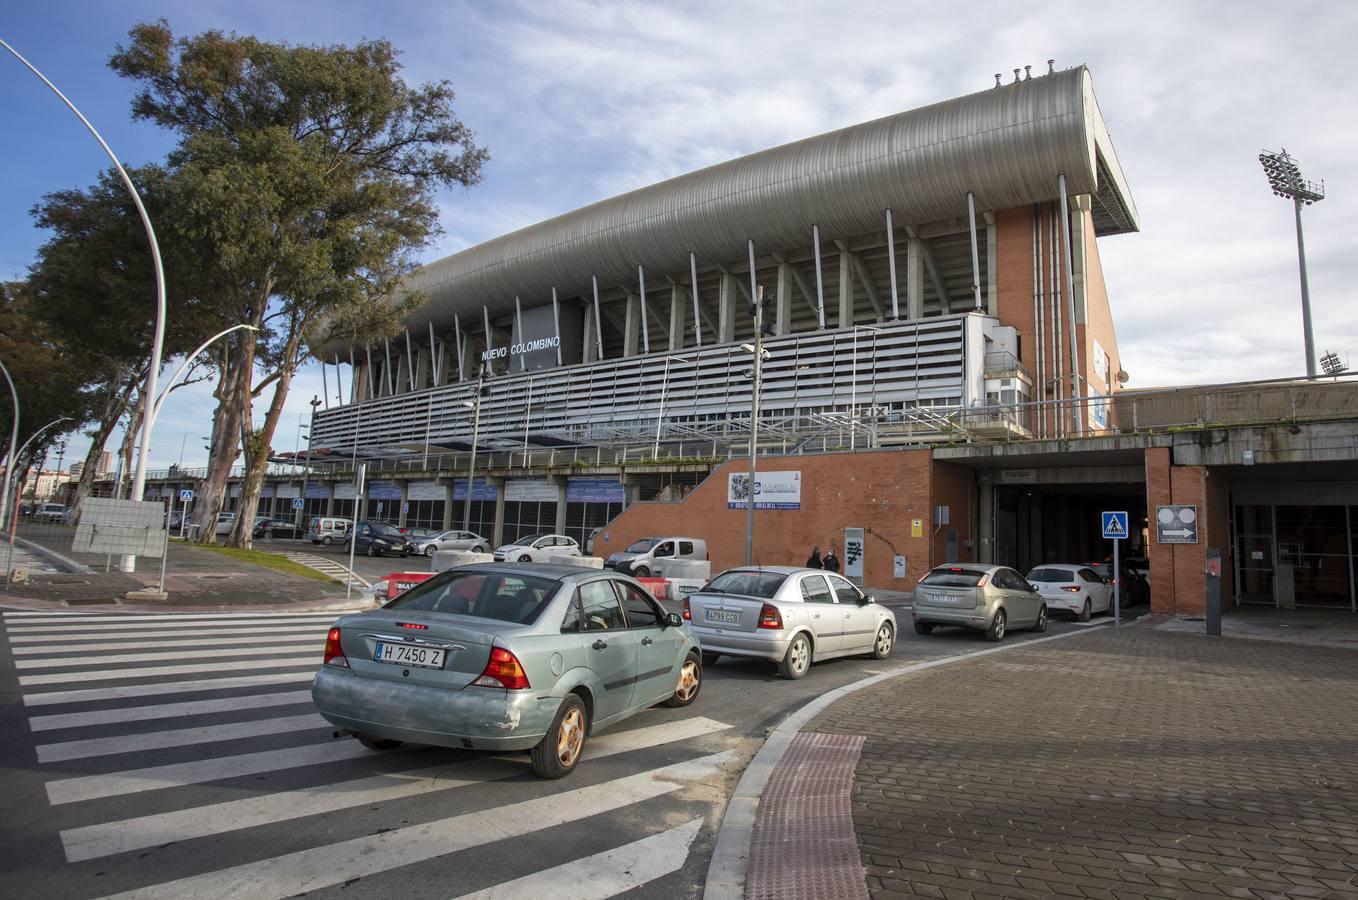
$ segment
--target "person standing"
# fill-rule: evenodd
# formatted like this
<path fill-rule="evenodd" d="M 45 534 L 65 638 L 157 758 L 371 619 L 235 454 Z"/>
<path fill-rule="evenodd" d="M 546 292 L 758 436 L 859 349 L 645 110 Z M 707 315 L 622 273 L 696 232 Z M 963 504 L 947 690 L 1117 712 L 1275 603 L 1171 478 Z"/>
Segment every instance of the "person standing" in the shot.
<path fill-rule="evenodd" d="M 805 565 L 808 568 L 821 569 L 823 566 L 820 554 L 820 550 L 819 546 L 815 546 Z"/>
<path fill-rule="evenodd" d="M 832 546 L 826 549 L 827 550 L 822 562 L 823 568 L 828 571 L 838 573 L 840 570 L 840 562 Z"/>

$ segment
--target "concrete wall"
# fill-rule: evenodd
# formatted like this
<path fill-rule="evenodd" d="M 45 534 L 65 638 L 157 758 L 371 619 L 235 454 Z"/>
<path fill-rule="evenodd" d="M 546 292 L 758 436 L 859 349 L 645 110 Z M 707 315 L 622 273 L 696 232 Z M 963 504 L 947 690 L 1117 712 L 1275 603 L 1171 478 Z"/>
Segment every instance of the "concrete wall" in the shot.
<path fill-rule="evenodd" d="M 753 560 L 764 565 L 802 565 L 815 544 L 824 549 L 832 542 L 843 559 L 843 528 L 860 526 L 868 530 L 865 542 L 865 584 L 882 588 L 911 591 L 915 579 L 929 567 L 931 554 L 932 465 L 929 450 L 881 451 L 759 459 L 759 471 L 801 471 L 801 510 L 756 510 Z M 613 520 L 595 540 L 595 555 L 606 556 L 645 536 L 690 535 L 707 541 L 713 573 L 744 563 L 746 509 L 727 509 L 728 473 L 747 471 L 748 461 L 737 459 L 720 468 L 679 503 L 636 503 Z M 950 485 L 942 495 L 952 508 L 954 527 L 959 529 L 959 547 L 972 538 L 970 504 L 958 484 L 962 467 L 941 464 L 946 471 L 942 478 Z M 893 578 L 893 557 L 897 552 L 907 558 L 907 578 Z M 911 520 L 922 519 L 921 537 L 912 536 Z"/>

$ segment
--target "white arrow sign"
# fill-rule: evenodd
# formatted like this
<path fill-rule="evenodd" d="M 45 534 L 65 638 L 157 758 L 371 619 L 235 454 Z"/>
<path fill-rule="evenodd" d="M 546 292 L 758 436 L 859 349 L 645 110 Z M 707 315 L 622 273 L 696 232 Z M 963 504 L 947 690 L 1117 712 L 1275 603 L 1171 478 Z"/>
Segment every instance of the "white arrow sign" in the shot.
<path fill-rule="evenodd" d="M 1192 535 L 1196 532 L 1188 529 L 1184 529 L 1180 530 L 1165 530 L 1161 533 L 1167 536 L 1187 537 Z"/>

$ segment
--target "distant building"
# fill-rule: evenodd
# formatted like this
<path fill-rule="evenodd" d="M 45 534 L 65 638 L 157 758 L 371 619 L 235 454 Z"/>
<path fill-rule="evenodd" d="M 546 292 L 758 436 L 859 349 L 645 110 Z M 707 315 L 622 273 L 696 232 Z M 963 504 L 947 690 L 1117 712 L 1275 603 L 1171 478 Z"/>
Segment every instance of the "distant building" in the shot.
<path fill-rule="evenodd" d="M 54 470 L 30 470 L 20 496 L 42 502 L 51 500 L 61 486 L 70 480 L 72 476 L 65 472 Z"/>

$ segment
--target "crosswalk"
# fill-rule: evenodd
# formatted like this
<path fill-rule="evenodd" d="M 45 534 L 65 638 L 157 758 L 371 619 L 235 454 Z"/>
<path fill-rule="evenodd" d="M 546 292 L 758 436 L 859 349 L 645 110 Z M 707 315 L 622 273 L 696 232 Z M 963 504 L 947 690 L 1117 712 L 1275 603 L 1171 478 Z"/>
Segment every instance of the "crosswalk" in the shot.
<path fill-rule="evenodd" d="M 352 571 L 346 566 L 331 559 L 311 553 L 299 552 L 289 552 L 285 554 L 289 560 L 308 567 L 320 572 L 343 584 L 347 581 L 356 589 L 365 589 L 371 587 L 370 583 Z"/>
<path fill-rule="evenodd" d="M 739 774 L 732 726 L 682 710 L 652 709 L 592 738 L 578 771 L 554 783 L 532 777 L 527 756 L 406 746 L 380 754 L 342 738 L 313 710 L 309 688 L 333 614 L 244 614 L 140 615 L 8 612 L 2 622 L 29 736 L 27 769 L 35 764 L 48 807 L 39 820 L 50 825 L 64 863 L 41 875 L 46 896 L 282 898 L 363 880 L 363 895 L 462 897 L 606 897 L 645 886 L 681 870 L 697 838 L 718 818 L 712 786 Z M 22 873 L 22 860 L 6 860 L 0 847 L 0 866 Z"/>

